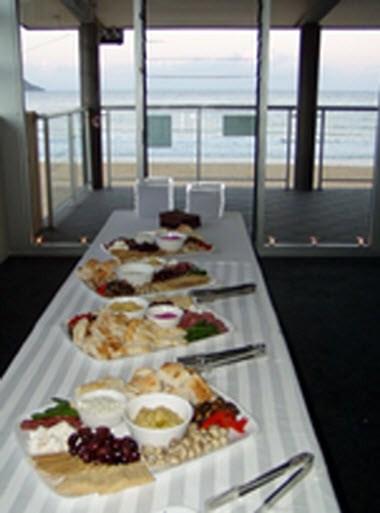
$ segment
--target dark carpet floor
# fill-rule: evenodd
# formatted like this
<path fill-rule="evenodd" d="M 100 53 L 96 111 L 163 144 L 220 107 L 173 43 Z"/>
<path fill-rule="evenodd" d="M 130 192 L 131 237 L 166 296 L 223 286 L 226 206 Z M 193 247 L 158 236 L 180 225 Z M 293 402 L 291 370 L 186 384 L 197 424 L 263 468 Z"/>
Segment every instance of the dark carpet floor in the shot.
<path fill-rule="evenodd" d="M 379 343 L 380 327 L 379 305 L 380 289 L 380 259 L 263 259 L 262 266 L 270 293 L 287 341 L 316 431 L 329 467 L 343 512 L 362 513 L 380 511 L 377 456 L 380 450 L 379 423 L 379 367 L 380 347 Z"/>
<path fill-rule="evenodd" d="M 380 259 L 270 259 L 262 259 L 262 266 L 272 298 L 290 350 L 316 431 L 328 464 L 343 513 L 374 513 L 380 510 L 380 495 L 378 491 L 379 420 L 378 409 L 379 386 L 380 326 L 379 308 L 380 286 Z M 31 258 L 10 258 L 0 266 L 0 279 L 2 294 L 2 307 L 0 311 L 1 369 L 3 373 L 45 307 L 76 262 L 75 258 Z"/>
<path fill-rule="evenodd" d="M 305 192 L 277 189 L 268 189 L 265 194 L 265 216 L 264 231 L 266 235 L 274 236 L 278 242 L 308 243 L 311 235 L 316 236 L 320 242 L 347 243 L 355 243 L 358 235 L 368 238 L 371 191 L 364 189 L 332 189 L 320 191 Z M 54 241 L 61 240 L 79 240 L 82 235 L 87 235 L 91 240 L 103 225 L 114 209 L 133 209 L 133 192 L 131 187 L 115 187 L 91 192 L 82 203 L 73 208 L 62 221 L 58 223 L 55 229 L 47 229 L 42 232 L 46 240 Z M 232 211 L 240 211 L 249 231 L 252 223 L 252 190 L 247 187 L 227 187 L 226 192 L 226 209 Z M 176 187 L 175 203 L 178 208 L 184 208 L 185 202 L 184 187 Z"/>

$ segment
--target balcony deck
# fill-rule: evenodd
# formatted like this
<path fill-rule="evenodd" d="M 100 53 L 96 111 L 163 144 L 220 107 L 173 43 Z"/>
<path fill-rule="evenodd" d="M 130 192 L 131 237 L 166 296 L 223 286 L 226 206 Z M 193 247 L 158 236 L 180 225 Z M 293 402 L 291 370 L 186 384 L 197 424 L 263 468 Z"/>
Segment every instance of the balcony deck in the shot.
<path fill-rule="evenodd" d="M 356 236 L 368 237 L 370 218 L 369 218 L 371 195 L 370 189 L 354 188 L 325 189 L 321 191 L 301 192 L 276 188 L 268 188 L 266 192 L 265 225 L 265 234 L 275 237 L 278 242 L 309 243 L 311 235 L 317 237 L 320 242 L 333 243 L 356 243 Z M 42 233 L 46 241 L 77 241 L 85 234 L 91 241 L 114 209 L 133 209 L 133 191 L 131 186 L 124 186 L 105 189 L 91 192 L 78 204 L 66 209 L 65 217 L 58 221 L 54 229 L 45 229 Z M 226 201 L 227 209 L 241 212 L 249 229 L 251 229 L 252 211 L 252 189 L 248 187 L 235 187 L 227 186 Z M 184 187 L 178 186 L 176 190 L 176 207 L 184 208 Z"/>

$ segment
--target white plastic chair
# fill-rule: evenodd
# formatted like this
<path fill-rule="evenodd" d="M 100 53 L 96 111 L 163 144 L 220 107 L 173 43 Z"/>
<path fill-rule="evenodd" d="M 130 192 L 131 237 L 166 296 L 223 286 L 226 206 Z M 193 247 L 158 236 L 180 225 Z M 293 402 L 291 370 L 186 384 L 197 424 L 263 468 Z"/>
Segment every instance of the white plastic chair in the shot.
<path fill-rule="evenodd" d="M 223 217 L 225 206 L 225 184 L 222 182 L 194 182 L 186 184 L 186 195 L 185 208 L 186 212 L 194 213 L 200 215 L 202 219 L 211 221 Z"/>
<path fill-rule="evenodd" d="M 135 211 L 139 217 L 145 218 L 156 217 L 160 212 L 174 209 L 174 182 L 172 178 L 166 177 L 149 177 L 151 178 L 140 179 L 136 180 L 134 190 L 134 197 Z"/>

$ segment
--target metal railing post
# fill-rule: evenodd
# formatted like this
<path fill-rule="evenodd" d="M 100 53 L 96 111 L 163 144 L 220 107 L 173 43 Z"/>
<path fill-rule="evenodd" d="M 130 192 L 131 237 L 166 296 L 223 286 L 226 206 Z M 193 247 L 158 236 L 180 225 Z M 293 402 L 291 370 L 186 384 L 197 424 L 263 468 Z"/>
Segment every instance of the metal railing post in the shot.
<path fill-rule="evenodd" d="M 287 111 L 287 125 L 286 148 L 286 168 L 285 187 L 286 191 L 290 189 L 290 173 L 291 161 L 292 127 L 292 123 L 293 109 L 289 108 Z"/>
<path fill-rule="evenodd" d="M 46 190 L 47 210 L 48 227 L 53 229 L 54 225 L 53 201 L 52 194 L 52 182 L 51 171 L 50 148 L 49 125 L 49 120 L 47 117 L 43 117 L 44 141 L 45 167 Z"/>
<path fill-rule="evenodd" d="M 73 115 L 69 113 L 67 118 L 68 138 L 68 150 L 69 164 L 70 182 L 71 196 L 74 202 L 76 202 L 77 196 L 77 183 L 75 170 L 74 153 L 74 145 L 73 136 L 74 138 L 73 129 Z"/>
<path fill-rule="evenodd" d="M 112 150 L 111 143 L 112 145 L 111 130 L 111 112 L 108 110 L 106 110 L 106 144 L 107 166 L 107 183 L 108 187 L 112 188 Z"/>
<path fill-rule="evenodd" d="M 202 142 L 202 108 L 198 107 L 196 110 L 196 177 L 197 181 L 201 181 L 201 174 Z"/>
<path fill-rule="evenodd" d="M 42 137 L 47 139 L 45 152 L 46 168 L 46 196 L 50 204 L 49 223 L 53 223 L 53 207 L 55 192 L 50 160 L 53 150 L 52 142 L 51 121 L 72 115 L 73 125 L 73 137 L 69 136 L 70 145 L 73 141 L 73 152 L 71 158 L 71 168 L 77 170 L 75 135 L 75 116 L 79 113 L 83 118 L 83 143 L 81 147 L 83 156 L 83 176 L 85 184 L 91 186 L 92 167 L 91 152 L 89 152 L 89 112 L 85 109 L 76 109 L 67 111 L 38 116 L 42 124 Z M 242 110 L 246 112 L 256 110 L 254 105 L 187 104 L 175 105 L 152 105 L 150 109 L 159 110 L 182 109 L 193 116 L 194 121 L 191 127 L 193 146 L 193 158 L 191 162 L 192 170 L 184 179 L 193 181 L 201 180 L 204 171 L 202 162 L 205 145 L 203 130 L 207 120 L 204 116 L 210 111 L 214 114 Z M 320 146 L 315 150 L 316 158 L 315 163 L 316 171 L 313 186 L 315 190 L 323 188 L 327 182 L 344 183 L 370 184 L 373 180 L 360 175 L 350 176 L 340 175 L 326 176 L 327 166 L 331 163 L 325 163 L 325 153 L 328 130 L 334 130 L 334 126 L 327 127 L 328 115 L 336 113 L 354 112 L 359 113 L 371 113 L 376 112 L 376 107 L 366 106 L 328 106 L 320 105 L 317 110 L 320 122 L 315 144 L 320 140 Z M 286 114 L 281 120 L 281 134 L 285 134 L 285 146 L 282 163 L 283 167 L 283 173 L 280 178 L 283 187 L 286 191 L 292 187 L 292 170 L 294 126 L 293 121 L 296 114 L 296 108 L 291 105 L 268 106 L 268 110 Z M 112 116 L 113 112 L 133 111 L 134 107 L 130 105 L 113 105 L 101 107 L 105 120 L 103 127 L 103 142 L 105 147 L 103 164 L 106 181 L 112 186 L 114 168 L 113 161 L 114 146 L 111 131 L 116 129 L 114 120 Z M 76 194 L 77 199 L 80 185 L 78 172 L 72 174 L 72 192 Z M 213 177 L 225 182 L 233 181 L 236 177 L 223 175 Z M 279 177 L 266 177 L 266 182 L 279 182 Z M 273 125 L 273 133 L 269 127 L 269 136 L 277 134 L 277 125 Z M 212 135 L 220 133 L 213 126 L 208 133 Z M 238 179 L 247 182 L 253 179 L 247 175 Z M 68 147 L 67 154 L 67 160 L 70 156 Z"/>
<path fill-rule="evenodd" d="M 324 150 L 325 128 L 325 111 L 322 107 L 320 110 L 321 117 L 320 122 L 319 141 L 319 145 L 318 168 L 318 178 L 317 189 L 322 191 L 323 185 L 324 163 Z"/>
<path fill-rule="evenodd" d="M 90 116 L 87 108 L 84 113 L 85 138 L 86 165 L 85 174 L 86 184 L 92 184 L 92 178 L 91 180 L 92 174 L 92 154 L 90 150 L 91 141 L 90 140 Z"/>

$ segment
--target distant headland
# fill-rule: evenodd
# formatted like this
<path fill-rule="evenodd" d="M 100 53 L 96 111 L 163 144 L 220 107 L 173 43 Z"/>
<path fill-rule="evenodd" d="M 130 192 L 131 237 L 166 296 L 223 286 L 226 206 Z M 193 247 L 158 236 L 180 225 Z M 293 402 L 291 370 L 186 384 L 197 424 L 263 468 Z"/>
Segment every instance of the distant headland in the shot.
<path fill-rule="evenodd" d="M 36 85 L 32 84 L 26 80 L 24 78 L 24 87 L 25 91 L 44 91 L 44 89 L 43 88 Z"/>

